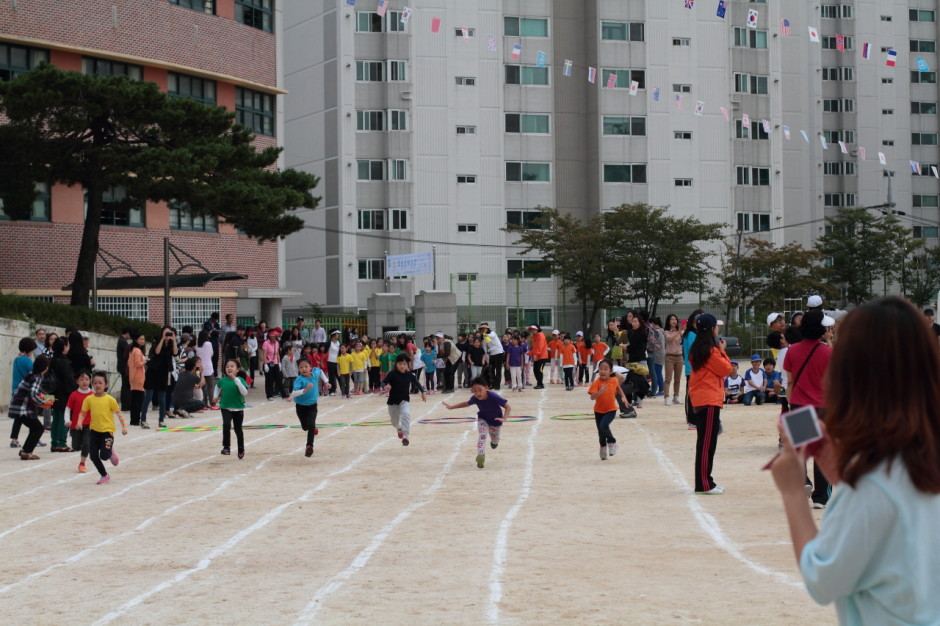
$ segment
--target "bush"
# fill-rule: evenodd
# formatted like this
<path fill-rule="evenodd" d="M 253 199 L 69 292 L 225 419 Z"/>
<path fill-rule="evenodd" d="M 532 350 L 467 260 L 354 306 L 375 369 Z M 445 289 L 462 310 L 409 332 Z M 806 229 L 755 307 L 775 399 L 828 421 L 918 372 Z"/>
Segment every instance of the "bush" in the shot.
<path fill-rule="evenodd" d="M 45 302 L 15 295 L 0 294 L 0 318 L 5 318 L 26 321 L 32 324 L 65 327 L 74 327 L 81 330 L 109 335 L 118 336 L 125 327 L 134 328 L 143 333 L 149 338 L 157 336 L 161 330 L 161 326 L 148 322 L 138 321 L 94 311 L 90 309 L 54 303 Z"/>

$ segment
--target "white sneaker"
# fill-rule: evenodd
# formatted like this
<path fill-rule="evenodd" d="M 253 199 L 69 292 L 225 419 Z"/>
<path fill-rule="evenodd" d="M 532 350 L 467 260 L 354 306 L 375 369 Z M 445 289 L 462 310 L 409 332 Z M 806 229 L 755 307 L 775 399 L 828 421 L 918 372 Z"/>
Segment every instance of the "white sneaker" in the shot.
<path fill-rule="evenodd" d="M 643 408 L 643 400 L 638 398 L 636 402 L 632 405 L 636 408 Z"/>
<path fill-rule="evenodd" d="M 670 406 L 672 403 L 671 397 L 667 396 L 664 398 L 664 402 L 665 406 Z"/>
<path fill-rule="evenodd" d="M 608 447 L 607 447 L 609 456 L 613 456 L 616 455 L 618 451 L 618 445 L 615 443 L 608 443 Z"/>
<path fill-rule="evenodd" d="M 606 460 L 608 457 L 608 448 L 606 447 L 600 447 L 599 451 L 599 455 L 601 460 Z"/>
<path fill-rule="evenodd" d="M 724 493 L 724 489 L 720 486 L 716 485 L 715 487 L 708 491 L 704 492 L 696 492 L 703 495 L 720 495 Z"/>
<path fill-rule="evenodd" d="M 681 402 L 678 395 L 674 395 L 672 400 L 674 404 L 678 405 L 682 403 Z"/>

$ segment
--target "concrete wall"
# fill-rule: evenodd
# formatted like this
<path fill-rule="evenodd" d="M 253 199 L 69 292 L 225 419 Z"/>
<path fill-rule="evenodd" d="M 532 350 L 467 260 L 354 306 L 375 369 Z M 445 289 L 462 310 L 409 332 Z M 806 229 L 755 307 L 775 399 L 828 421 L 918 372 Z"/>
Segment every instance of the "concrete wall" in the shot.
<path fill-rule="evenodd" d="M 0 359 L 0 410 L 5 417 L 11 399 L 12 371 L 12 363 L 18 354 L 18 342 L 25 337 L 35 337 L 35 332 L 27 322 L 0 318 L 0 355 L 4 355 Z M 96 369 L 108 371 L 113 374 L 109 378 L 109 385 L 113 385 L 116 379 L 116 353 L 117 337 L 89 332 L 90 336 L 89 351 L 95 362 Z M 63 328 L 40 325 L 36 328 L 43 328 L 48 332 L 55 332 L 62 336 Z"/>

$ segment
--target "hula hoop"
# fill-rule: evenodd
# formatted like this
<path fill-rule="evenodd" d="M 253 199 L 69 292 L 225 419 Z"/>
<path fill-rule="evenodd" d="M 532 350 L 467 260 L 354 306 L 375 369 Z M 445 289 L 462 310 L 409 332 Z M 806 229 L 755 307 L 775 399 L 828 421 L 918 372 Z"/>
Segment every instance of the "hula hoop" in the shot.
<path fill-rule="evenodd" d="M 418 421 L 418 423 L 425 424 L 442 424 L 463 423 L 474 422 L 478 418 L 469 416 L 460 416 L 458 417 L 444 417 L 426 418 Z M 538 419 L 534 416 L 528 415 L 519 415 L 517 416 L 511 416 L 506 422 L 525 422 Z"/>
<path fill-rule="evenodd" d="M 349 425 L 353 426 L 387 426 L 391 425 L 391 422 L 386 420 L 387 421 L 370 421 L 356 422 Z"/>
<path fill-rule="evenodd" d="M 553 416 L 549 419 L 563 421 L 570 421 L 587 420 L 595 418 L 593 414 L 563 414 L 560 415 Z"/>

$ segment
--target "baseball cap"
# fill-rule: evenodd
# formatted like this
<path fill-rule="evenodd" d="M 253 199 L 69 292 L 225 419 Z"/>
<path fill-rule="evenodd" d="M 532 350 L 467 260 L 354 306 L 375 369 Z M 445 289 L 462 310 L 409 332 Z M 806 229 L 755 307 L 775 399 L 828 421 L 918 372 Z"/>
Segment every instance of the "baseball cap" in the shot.
<path fill-rule="evenodd" d="M 560 334 L 560 331 L 556 329 L 555 328 L 552 332 L 553 336 L 555 334 Z"/>
<path fill-rule="evenodd" d="M 783 316 L 779 313 L 777 312 L 773 312 L 767 316 L 767 324 L 768 326 L 773 323 L 779 318 Z"/>
<path fill-rule="evenodd" d="M 83 330 L 78 332 L 81 334 L 82 339 L 89 339 L 90 337 L 88 332 Z"/>
<path fill-rule="evenodd" d="M 761 355 L 759 354 L 753 354 L 751 358 L 751 362 L 758 361 L 762 361 L 763 359 Z"/>
<path fill-rule="evenodd" d="M 583 331 L 577 331 L 576 334 L 576 336 L 584 336 L 584 335 Z"/>
<path fill-rule="evenodd" d="M 438 338 L 444 338 L 444 333 L 439 331 L 440 332 L 435 333 L 435 335 L 434 336 Z"/>
<path fill-rule="evenodd" d="M 537 331 L 541 331 L 541 327 L 535 324 L 531 324 L 533 325 L 528 326 L 528 329 L 533 329 Z"/>
<path fill-rule="evenodd" d="M 834 318 L 828 315 L 824 315 L 821 323 L 823 327 L 829 327 L 834 326 L 835 322 Z"/>
<path fill-rule="evenodd" d="M 703 331 L 708 330 L 717 326 L 723 326 L 724 322 L 716 319 L 712 314 L 704 313 L 698 316 L 695 321 L 696 323 L 696 328 Z"/>
<path fill-rule="evenodd" d="M 339 330 L 335 330 L 335 329 L 330 333 L 331 337 L 333 335 L 337 335 L 341 334 Z"/>
<path fill-rule="evenodd" d="M 823 302 L 819 295 L 811 295 L 807 301 L 807 306 L 810 308 L 814 308 L 822 306 Z"/>

